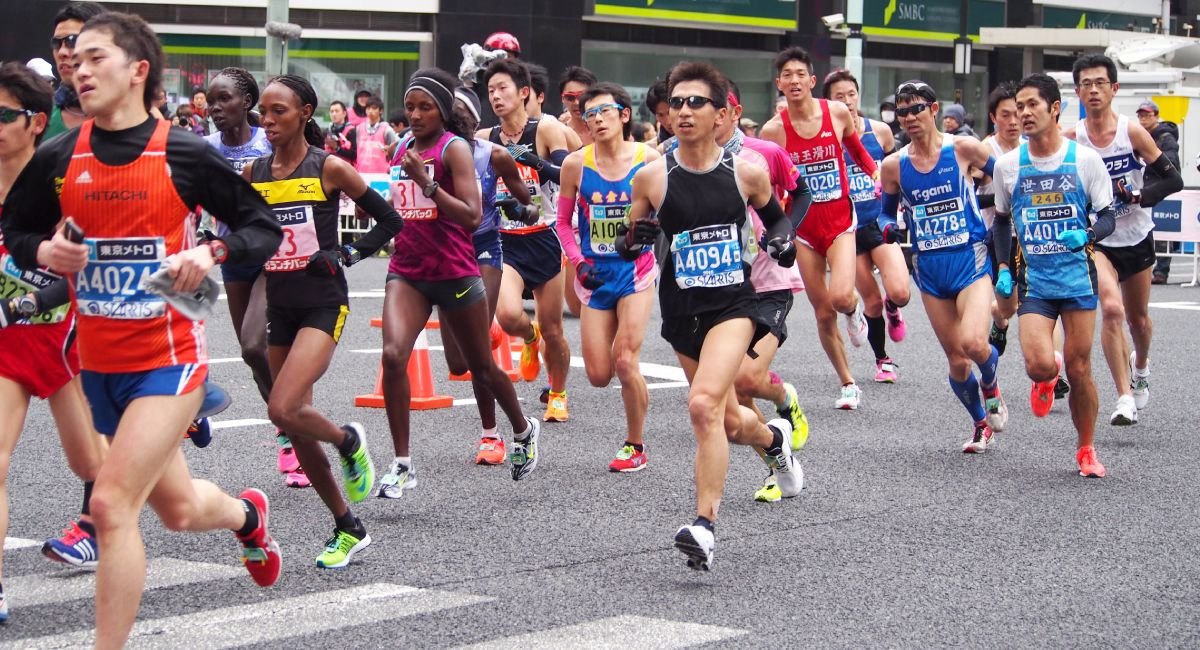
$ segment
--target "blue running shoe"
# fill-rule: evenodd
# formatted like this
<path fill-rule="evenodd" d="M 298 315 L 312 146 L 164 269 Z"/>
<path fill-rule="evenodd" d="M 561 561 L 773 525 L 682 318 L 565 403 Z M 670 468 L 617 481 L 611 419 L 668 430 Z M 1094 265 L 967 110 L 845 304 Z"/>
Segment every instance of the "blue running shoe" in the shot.
<path fill-rule="evenodd" d="M 199 448 L 205 448 L 211 441 L 211 425 L 208 419 L 226 410 L 232 404 L 232 397 L 222 388 L 213 382 L 206 382 L 204 386 L 205 396 L 196 418 L 189 427 L 186 436 Z"/>
<path fill-rule="evenodd" d="M 7 602 L 2 591 L 0 591 L 0 625 L 7 624 L 9 617 L 9 611 Z"/>
<path fill-rule="evenodd" d="M 81 568 L 97 568 L 99 552 L 95 536 L 81 528 L 77 522 L 72 521 L 59 538 L 46 540 L 42 547 L 42 552 L 48 559 Z"/>
<path fill-rule="evenodd" d="M 211 426 L 209 418 L 205 417 L 193 421 L 189 426 L 188 430 L 185 435 L 198 448 L 203 448 L 209 445 L 212 439 L 211 432 Z"/>

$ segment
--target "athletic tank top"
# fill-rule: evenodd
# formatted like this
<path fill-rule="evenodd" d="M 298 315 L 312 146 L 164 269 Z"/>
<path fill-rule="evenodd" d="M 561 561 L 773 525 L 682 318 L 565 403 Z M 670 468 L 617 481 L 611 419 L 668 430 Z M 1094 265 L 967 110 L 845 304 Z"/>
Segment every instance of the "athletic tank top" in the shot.
<path fill-rule="evenodd" d="M 645 165 L 646 147 L 639 143 L 636 147 L 633 163 L 625 176 L 617 180 L 609 180 L 602 175 L 597 167 L 594 144 L 583 147 L 583 166 L 577 198 L 577 209 L 581 249 L 585 257 L 595 259 L 620 259 L 615 247 L 617 227 L 624 223 L 631 201 L 631 184 L 634 174 Z"/>
<path fill-rule="evenodd" d="M 539 222 L 531 227 L 520 221 L 514 221 L 501 217 L 500 227 L 505 234 L 514 235 L 528 234 L 551 228 L 555 217 L 555 204 L 550 196 L 558 189 L 556 184 L 541 180 L 539 173 L 532 167 L 517 163 L 518 170 L 527 187 L 531 200 L 531 205 L 539 206 Z M 531 118 L 526 124 L 518 143 L 527 146 L 536 153 L 536 137 L 539 121 Z M 497 178 L 496 197 L 498 201 L 513 198 L 502 178 Z M 490 142 L 504 146 L 499 125 L 492 127 L 489 137 Z"/>
<path fill-rule="evenodd" d="M 60 276 L 43 267 L 33 270 L 25 270 L 18 267 L 4 244 L 3 232 L 0 232 L 0 300 L 6 301 L 43 289 L 60 280 Z M 18 321 L 18 325 L 55 325 L 67 321 L 70 313 L 70 302 L 52 310 L 38 314 L 28 320 Z"/>
<path fill-rule="evenodd" d="M 786 108 L 780 110 L 781 120 L 785 130 L 786 148 L 799 173 L 805 180 L 811 192 L 813 203 L 833 202 L 846 198 L 846 189 L 849 185 L 845 165 L 842 145 L 835 132 L 827 100 L 819 99 L 822 116 L 821 126 L 816 137 L 808 138 L 800 136 L 793 127 Z"/>
<path fill-rule="evenodd" d="M 973 242 L 984 241 L 986 231 L 975 197 L 973 184 L 964 177 L 955 154 L 954 135 L 943 133 L 940 155 L 932 170 L 924 173 L 916 169 L 909 155 L 911 145 L 905 145 L 900 154 L 900 177 L 901 199 L 912 215 L 912 232 L 914 252 L 921 253 L 943 252 L 961 249 Z"/>
<path fill-rule="evenodd" d="M 496 206 L 497 184 L 497 176 L 492 164 L 493 144 L 488 140 L 481 138 L 475 138 L 473 157 L 481 192 L 482 217 L 479 227 L 475 229 L 474 236 L 494 231 L 500 227 L 500 215 L 499 210 Z"/>
<path fill-rule="evenodd" d="M 259 127 L 252 127 L 252 134 L 250 140 L 243 145 L 231 147 L 223 144 L 221 132 L 215 132 L 203 138 L 224 157 L 238 174 L 241 174 L 246 164 L 260 157 L 268 155 L 272 152 L 272 147 L 266 137 L 265 130 Z M 221 239 L 230 232 L 228 226 L 218 220 L 214 220 L 216 225 L 216 236 Z"/>
<path fill-rule="evenodd" d="M 1019 146 L 1019 166 L 1012 199 L 1011 212 L 1019 245 L 1017 279 L 1024 287 L 1023 298 L 1062 299 L 1096 294 L 1095 274 L 1091 245 L 1078 252 L 1072 252 L 1056 239 L 1065 230 L 1084 229 L 1089 226 L 1089 199 L 1078 174 L 1076 162 L 1076 142 L 1065 140 L 1067 149 L 1062 162 L 1057 168 L 1045 171 L 1034 166 L 1025 143 Z"/>
<path fill-rule="evenodd" d="M 853 160 L 847 150 L 843 155 L 850 187 L 850 197 L 854 204 L 857 217 L 857 227 L 861 228 L 876 221 L 881 211 L 881 199 L 875 195 L 875 180 L 863 171 Z M 878 167 L 886 154 L 872 130 L 870 120 L 864 117 L 865 132 L 859 139 Z"/>
<path fill-rule="evenodd" d="M 664 318 L 692 317 L 705 312 L 721 310 L 743 299 L 754 300 L 754 288 L 749 281 L 751 256 L 747 244 L 751 234 L 747 217 L 747 200 L 738 180 L 734 154 L 723 150 L 718 160 L 710 169 L 693 171 L 678 163 L 674 151 L 665 155 L 666 174 L 664 194 L 657 216 L 669 246 L 669 253 L 663 261 L 663 275 L 659 283 L 660 305 Z"/>
<path fill-rule="evenodd" d="M 1088 136 L 1085 120 L 1080 120 L 1075 127 L 1076 141 L 1097 151 L 1101 156 L 1112 180 L 1124 179 L 1130 190 L 1141 190 L 1144 184 L 1144 166 L 1133 147 L 1129 135 L 1129 119 L 1124 115 L 1118 115 L 1115 138 L 1107 147 L 1101 148 L 1094 145 Z M 1115 191 L 1113 206 L 1116 216 L 1115 231 L 1102 242 L 1105 247 L 1119 247 L 1130 246 L 1140 243 L 1153 229 L 1151 210 L 1145 207 L 1126 203 L 1118 198 Z"/>
<path fill-rule="evenodd" d="M 388 158 L 386 148 L 386 132 L 392 128 L 387 123 L 381 120 L 376 126 L 374 131 L 369 130 L 368 121 L 363 121 L 356 125 L 356 170 L 363 174 L 374 173 L 387 173 L 389 168 Z"/>
<path fill-rule="evenodd" d="M 985 139 L 984 142 L 989 145 L 994 159 L 999 160 L 1006 152 L 1001 149 L 1001 145 L 994 135 Z M 986 226 L 990 231 L 994 225 L 995 211 L 995 207 L 990 207 L 986 208 L 981 208 L 980 212 Z M 976 192 L 977 196 L 995 195 L 995 186 L 993 178 L 989 180 L 986 185 L 977 185 Z"/>
<path fill-rule="evenodd" d="M 132 373 L 185 364 L 206 364 L 207 354 L 203 323 L 189 320 L 156 295 L 141 288 L 142 280 L 162 268 L 165 258 L 196 245 L 194 212 L 186 206 L 174 187 L 166 160 L 166 147 L 171 124 L 160 120 L 141 156 L 129 164 L 114 167 L 102 164 L 89 146 L 94 122 L 89 119 L 82 124 L 59 198 L 63 216 L 72 218 L 85 234 L 90 251 L 88 265 L 70 279 L 76 303 L 81 368 L 102 373 Z"/>
<path fill-rule="evenodd" d="M 391 195 L 394 205 L 404 220 L 405 226 L 395 238 L 394 252 L 389 263 L 388 272 L 411 280 L 428 281 L 448 280 L 479 275 L 471 232 L 444 215 L 433 200 L 425 197 L 417 183 L 409 178 L 398 163 L 416 140 L 407 137 L 399 146 L 391 171 Z M 452 142 L 463 139 L 445 130 L 431 148 L 416 152 L 425 164 L 426 172 L 444 191 L 453 195 L 455 191 L 455 181 L 444 161 L 445 152 Z M 474 178 L 463 180 L 474 183 Z"/>
<path fill-rule="evenodd" d="M 267 300 L 270 305 L 295 308 L 345 305 L 348 300 L 348 287 L 341 266 L 334 277 L 314 277 L 305 272 L 310 256 L 320 250 L 334 251 L 339 248 L 338 229 L 338 209 L 340 190 L 326 194 L 322 182 L 323 165 L 329 154 L 320 148 L 309 145 L 307 153 L 295 170 L 285 178 L 277 179 L 271 175 L 274 153 L 258 159 L 252 165 L 252 184 L 272 209 L 283 232 L 283 238 L 279 248 L 265 265 Z"/>

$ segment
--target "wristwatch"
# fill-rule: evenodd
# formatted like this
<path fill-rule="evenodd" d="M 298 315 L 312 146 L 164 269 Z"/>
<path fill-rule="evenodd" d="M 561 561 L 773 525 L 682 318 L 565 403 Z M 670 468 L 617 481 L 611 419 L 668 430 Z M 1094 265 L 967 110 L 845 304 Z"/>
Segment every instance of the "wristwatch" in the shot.
<path fill-rule="evenodd" d="M 1131 191 L 1132 203 L 1140 205 L 1142 201 L 1142 193 L 1140 189 L 1135 189 Z"/>
<path fill-rule="evenodd" d="M 12 312 L 22 318 L 30 318 L 38 313 L 38 301 L 31 292 L 12 299 L 9 304 Z"/>
<path fill-rule="evenodd" d="M 340 250 L 342 261 L 344 267 L 349 267 L 356 263 L 362 259 L 362 254 L 358 249 L 348 244 L 342 246 Z"/>
<path fill-rule="evenodd" d="M 205 242 L 205 243 L 210 249 L 214 262 L 218 264 L 224 264 L 228 258 L 228 250 L 226 245 L 221 239 L 211 239 Z"/>
<path fill-rule="evenodd" d="M 437 181 L 433 181 L 422 189 L 422 193 L 425 198 L 431 199 L 435 195 L 438 190 L 440 186 Z"/>

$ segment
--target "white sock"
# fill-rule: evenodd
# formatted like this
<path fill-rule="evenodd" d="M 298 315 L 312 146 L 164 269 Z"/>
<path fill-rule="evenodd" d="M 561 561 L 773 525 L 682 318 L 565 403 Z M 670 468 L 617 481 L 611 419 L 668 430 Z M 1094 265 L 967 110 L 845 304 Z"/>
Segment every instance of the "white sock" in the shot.
<path fill-rule="evenodd" d="M 498 439 L 497 430 L 496 426 L 489 428 L 483 428 L 481 437 L 483 438 Z"/>
<path fill-rule="evenodd" d="M 397 456 L 394 460 L 404 467 L 411 469 L 412 467 L 411 457 L 401 457 Z"/>

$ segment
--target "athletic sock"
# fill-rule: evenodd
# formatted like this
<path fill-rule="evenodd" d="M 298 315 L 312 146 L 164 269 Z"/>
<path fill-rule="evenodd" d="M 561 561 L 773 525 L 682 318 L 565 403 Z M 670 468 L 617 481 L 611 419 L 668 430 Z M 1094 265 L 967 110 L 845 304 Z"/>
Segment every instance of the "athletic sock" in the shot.
<path fill-rule="evenodd" d="M 711 532 L 715 532 L 715 523 L 707 518 L 702 516 L 698 516 L 693 523 L 693 526 L 700 526 L 707 529 Z"/>
<path fill-rule="evenodd" d="M 900 308 L 900 306 L 896 304 L 889 299 L 885 299 L 885 307 L 886 311 L 890 313 L 898 311 Z"/>
<path fill-rule="evenodd" d="M 970 373 L 964 381 L 957 381 L 952 377 L 947 378 L 955 394 L 971 416 L 974 422 L 985 420 L 986 416 L 980 393 L 979 385 L 974 373 Z"/>
<path fill-rule="evenodd" d="M 764 450 L 768 456 L 777 456 L 781 454 L 784 441 L 782 432 L 772 426 L 767 426 L 772 435 L 772 441 L 769 447 Z"/>
<path fill-rule="evenodd" d="M 984 391 L 989 393 L 989 397 L 994 395 L 997 383 L 997 373 L 999 353 L 995 346 L 989 346 L 990 350 L 990 355 L 986 362 L 979 365 L 981 385 Z"/>
<path fill-rule="evenodd" d="M 623 444 L 633 447 L 637 452 L 644 452 L 644 444 L 637 444 L 627 441 Z"/>
<path fill-rule="evenodd" d="M 525 442 L 529 440 L 533 431 L 533 424 L 526 417 L 526 429 L 518 433 L 514 428 L 514 440 L 518 442 Z"/>
<path fill-rule="evenodd" d="M 498 439 L 499 437 L 497 434 L 497 427 L 492 427 L 483 429 L 481 437 L 484 438 Z"/>
<path fill-rule="evenodd" d="M 81 512 L 84 515 L 90 515 L 90 499 L 94 485 L 94 481 L 85 481 L 83 485 L 83 502 Z"/>
<path fill-rule="evenodd" d="M 96 531 L 94 526 L 91 522 L 82 520 L 78 522 L 78 526 L 85 532 L 94 537 L 96 536 Z"/>
<path fill-rule="evenodd" d="M 242 498 L 241 501 L 245 515 L 245 522 L 242 528 L 236 531 L 237 535 L 244 538 L 252 534 L 259 527 L 259 514 L 255 505 L 247 499 Z"/>
<path fill-rule="evenodd" d="M 341 428 L 345 435 L 344 439 L 337 447 L 339 454 L 344 457 L 348 458 L 360 448 L 360 441 L 358 435 L 351 427 L 343 426 Z"/>
<path fill-rule="evenodd" d="M 357 517 L 353 513 L 348 506 L 346 511 L 343 515 L 335 517 L 335 525 L 337 529 L 350 533 L 361 539 L 365 533 L 365 528 Z"/>
<path fill-rule="evenodd" d="M 886 334 L 885 321 L 882 315 L 877 317 L 866 317 L 868 328 L 868 341 L 874 353 L 877 360 L 886 358 Z"/>

